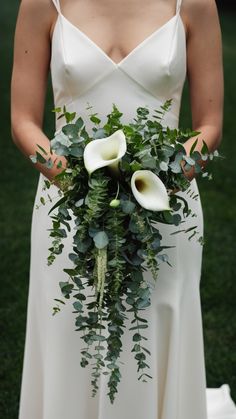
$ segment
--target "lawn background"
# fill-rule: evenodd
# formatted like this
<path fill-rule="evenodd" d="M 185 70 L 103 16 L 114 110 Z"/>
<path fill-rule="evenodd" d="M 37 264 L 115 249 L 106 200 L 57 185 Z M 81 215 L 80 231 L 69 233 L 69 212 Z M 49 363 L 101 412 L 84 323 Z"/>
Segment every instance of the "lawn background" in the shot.
<path fill-rule="evenodd" d="M 223 142 L 220 151 L 226 158 L 212 167 L 213 181 L 208 183 L 200 179 L 199 184 L 205 219 L 205 241 L 201 290 L 207 375 L 208 387 L 216 387 L 224 383 L 229 383 L 234 398 L 236 401 L 236 355 L 235 348 L 236 336 L 235 283 L 236 261 L 235 245 L 236 229 L 236 190 L 235 186 L 236 174 L 235 154 L 236 150 L 235 132 L 236 112 L 236 80 L 235 76 L 236 60 L 235 41 L 236 37 L 235 12 L 220 11 L 223 40 L 225 76 L 225 109 Z M 11 0 L 1 4 L 0 26 L 1 52 L 0 79 L 1 114 L 1 176 L 0 237 L 1 251 L 0 260 L 1 294 L 0 325 L 2 333 L 1 343 L 0 382 L 0 417 L 4 419 L 17 419 L 24 346 L 29 269 L 31 215 L 38 177 L 38 173 L 16 148 L 11 139 L 9 113 L 9 89 L 11 73 L 14 27 L 19 1 Z M 53 133 L 52 96 L 48 94 L 45 116 L 45 131 L 50 137 Z M 185 87 L 181 115 L 180 126 L 190 126 L 190 118 L 187 89 Z"/>

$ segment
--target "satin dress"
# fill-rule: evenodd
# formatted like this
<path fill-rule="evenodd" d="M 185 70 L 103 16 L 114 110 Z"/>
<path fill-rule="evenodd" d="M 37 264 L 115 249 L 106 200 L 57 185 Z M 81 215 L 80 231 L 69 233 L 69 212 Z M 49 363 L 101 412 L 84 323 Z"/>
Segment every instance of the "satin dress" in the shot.
<path fill-rule="evenodd" d="M 172 226 L 159 225 L 164 244 L 174 246 L 167 252 L 172 267 L 165 263 L 160 265 L 159 277 L 152 294 L 152 304 L 146 311 L 149 327 L 146 332 L 147 346 L 152 353 L 148 360 L 153 378 L 146 383 L 138 381 L 136 362 L 131 351 L 132 340 L 128 327 L 123 337 L 123 345 L 121 373 L 122 377 L 114 404 L 110 404 L 107 394 L 106 376 L 101 377 L 99 392 L 95 398 L 91 397 L 91 367 L 81 368 L 80 363 L 80 351 L 84 344 L 74 326 L 75 315 L 70 302 L 55 316 L 51 316 L 55 298 L 62 298 L 58 283 L 68 279 L 62 269 L 71 265 L 67 255 L 72 249 L 72 237 L 70 233 L 64 242 L 64 251 L 51 266 L 47 266 L 48 249 L 51 243 L 48 230 L 52 226 L 48 212 L 52 205 L 42 188 L 46 178 L 40 173 L 32 217 L 30 277 L 26 337 L 21 392 L 19 419 L 207 419 L 207 410 L 209 419 L 235 419 L 235 408 L 230 398 L 227 385 L 211 391 L 207 406 L 201 311 L 199 289 L 201 272 L 202 246 L 195 238 L 189 241 L 186 234 L 169 235 L 173 230 Z M 171 127 L 178 127 L 182 91 L 186 76 L 186 37 L 184 25 L 180 14 L 181 0 L 177 2 L 175 15 L 143 41 L 117 64 L 84 33 L 71 23 L 62 13 L 59 0 L 52 0 L 58 12 L 58 17 L 52 37 L 51 70 L 55 107 L 67 107 L 68 111 L 76 111 L 90 128 L 88 104 L 97 113 L 104 122 L 114 102 L 123 113 L 123 122 L 130 122 L 138 106 L 148 106 L 151 111 L 158 108 L 168 99 L 173 99 L 171 110 L 166 116 L 164 122 Z M 196 216 L 186 220 L 185 228 L 197 225 L 199 236 L 203 235 L 203 216 L 197 183 L 194 179 L 191 183 L 191 193 L 183 193 Z M 50 196 L 56 201 L 59 189 L 54 185 L 50 190 Z M 45 196 L 46 205 L 38 207 L 41 196 Z M 145 272 L 146 281 L 152 282 L 151 272 Z M 64 121 L 56 120 L 56 130 L 60 128 Z"/>

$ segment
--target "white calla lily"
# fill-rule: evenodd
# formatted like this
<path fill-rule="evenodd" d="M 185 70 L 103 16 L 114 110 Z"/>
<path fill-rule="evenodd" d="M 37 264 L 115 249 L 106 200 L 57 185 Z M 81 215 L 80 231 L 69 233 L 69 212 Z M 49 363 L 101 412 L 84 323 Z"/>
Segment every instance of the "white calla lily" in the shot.
<path fill-rule="evenodd" d="M 84 164 L 89 174 L 100 168 L 107 166 L 111 167 L 112 169 L 117 170 L 119 161 L 124 155 L 127 149 L 126 139 L 124 134 L 122 130 L 118 130 L 110 136 L 102 139 L 93 140 L 86 145 L 83 156 L 84 160 Z"/>
<path fill-rule="evenodd" d="M 138 170 L 133 173 L 131 180 L 131 187 L 133 194 L 135 198 L 142 207 L 148 210 L 159 211 L 170 210 L 168 193 L 165 186 L 158 176 L 152 172 L 148 170 Z"/>

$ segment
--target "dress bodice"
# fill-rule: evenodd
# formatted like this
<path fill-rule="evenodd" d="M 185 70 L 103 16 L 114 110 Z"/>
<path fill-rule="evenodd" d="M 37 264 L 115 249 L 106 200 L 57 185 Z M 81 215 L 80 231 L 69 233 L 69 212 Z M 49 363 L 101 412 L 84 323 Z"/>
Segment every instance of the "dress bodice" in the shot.
<path fill-rule="evenodd" d="M 58 17 L 53 31 L 52 43 L 51 70 L 55 107 L 66 106 L 70 112 L 76 111 L 89 124 L 88 116 L 90 112 L 86 109 L 89 105 L 93 107 L 93 112 L 97 112 L 102 120 L 111 111 L 113 102 L 124 115 L 123 121 L 127 122 L 134 116 L 137 106 L 148 106 L 151 110 L 156 109 L 168 99 L 172 99 L 172 107 L 166 118 L 166 124 L 176 128 L 178 122 L 182 91 L 186 75 L 186 38 L 184 26 L 180 13 L 181 0 L 177 0 L 176 11 L 175 15 L 141 42 L 124 58 L 117 64 L 93 41 L 83 32 L 66 18 L 61 12 L 59 0 L 53 0 L 58 12 Z M 59 119 L 57 129 L 61 122 Z"/>

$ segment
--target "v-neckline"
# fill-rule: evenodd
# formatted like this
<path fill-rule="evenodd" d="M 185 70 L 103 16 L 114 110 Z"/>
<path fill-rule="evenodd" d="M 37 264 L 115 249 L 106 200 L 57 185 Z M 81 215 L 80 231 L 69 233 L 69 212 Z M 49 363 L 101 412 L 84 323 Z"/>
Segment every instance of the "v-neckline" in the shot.
<path fill-rule="evenodd" d="M 171 24 L 174 21 L 178 18 L 179 18 L 183 26 L 184 31 L 185 33 L 185 30 L 183 22 L 181 16 L 178 12 L 174 15 L 167 21 L 165 23 L 155 30 L 142 41 L 135 47 L 123 58 L 118 62 L 115 62 L 103 49 L 84 32 L 78 27 L 75 25 L 60 12 L 59 14 L 58 12 L 58 17 L 53 29 L 52 36 L 52 41 L 53 41 L 55 30 L 55 28 L 59 19 L 60 18 L 76 31 L 103 55 L 107 61 L 109 61 L 115 68 L 119 68 L 120 67 L 134 54 L 141 48 L 150 40 Z"/>

